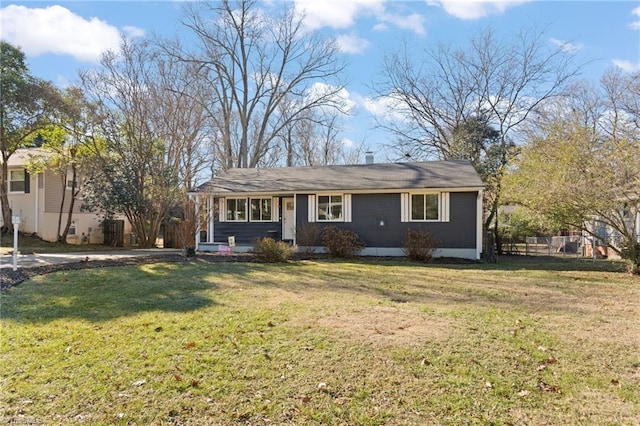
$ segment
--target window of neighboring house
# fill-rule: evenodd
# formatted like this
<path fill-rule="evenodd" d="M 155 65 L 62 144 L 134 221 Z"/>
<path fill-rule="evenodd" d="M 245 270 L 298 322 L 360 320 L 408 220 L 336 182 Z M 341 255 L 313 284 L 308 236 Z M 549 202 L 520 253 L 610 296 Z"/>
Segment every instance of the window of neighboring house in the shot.
<path fill-rule="evenodd" d="M 29 192 L 27 189 L 27 184 L 26 180 L 28 175 L 25 170 L 11 170 L 9 173 L 9 191 L 12 192 L 23 192 L 21 193 Z"/>
<path fill-rule="evenodd" d="M 72 236 L 78 235 L 77 234 L 77 224 L 76 220 L 72 220 L 69 230 L 67 235 Z"/>
<path fill-rule="evenodd" d="M 343 221 L 343 195 L 317 195 L 317 221 Z"/>
<path fill-rule="evenodd" d="M 73 188 L 73 172 L 69 171 L 67 174 L 66 186 L 68 190 Z M 78 190 L 79 188 L 79 181 L 76 175 L 76 188 L 74 189 Z"/>
<path fill-rule="evenodd" d="M 226 221 L 247 221 L 247 198 L 240 198 L 236 199 L 230 198 L 226 200 Z"/>
<path fill-rule="evenodd" d="M 440 209 L 439 202 L 439 194 L 411 194 L 411 214 L 410 221 L 438 221 Z"/>
<path fill-rule="evenodd" d="M 268 221 L 272 221 L 272 198 L 251 198 L 250 201 L 251 209 L 250 220 L 253 222 Z"/>

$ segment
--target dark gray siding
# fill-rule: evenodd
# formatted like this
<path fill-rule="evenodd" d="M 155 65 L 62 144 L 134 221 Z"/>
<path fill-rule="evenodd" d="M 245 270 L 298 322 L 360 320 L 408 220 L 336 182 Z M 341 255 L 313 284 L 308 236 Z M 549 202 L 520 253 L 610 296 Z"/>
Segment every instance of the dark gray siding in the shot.
<path fill-rule="evenodd" d="M 256 239 L 260 238 L 269 237 L 276 239 L 281 239 L 281 224 L 277 222 L 220 222 L 216 221 L 214 225 L 214 236 L 215 242 L 226 242 L 229 236 L 234 236 L 236 244 L 247 245 L 253 245 Z"/>
<path fill-rule="evenodd" d="M 477 192 L 452 192 L 450 196 L 450 222 L 411 222 L 405 223 L 401 222 L 401 197 L 399 193 L 385 194 L 352 194 L 352 223 L 318 223 L 321 227 L 333 225 L 356 232 L 368 247 L 402 247 L 404 235 L 407 229 L 424 229 L 431 233 L 438 239 L 440 248 L 476 248 L 476 202 Z M 297 224 L 308 223 L 308 206 L 307 195 L 298 195 L 296 204 L 297 210 Z M 384 226 L 380 226 L 380 220 L 384 221 Z"/>
<path fill-rule="evenodd" d="M 227 242 L 229 236 L 234 236 L 237 245 L 253 245 L 256 239 L 270 237 L 279 240 L 282 238 L 282 226 L 281 222 L 219 222 L 217 215 L 214 222 L 214 241 L 222 243 Z M 281 211 L 281 206 L 279 206 Z"/>

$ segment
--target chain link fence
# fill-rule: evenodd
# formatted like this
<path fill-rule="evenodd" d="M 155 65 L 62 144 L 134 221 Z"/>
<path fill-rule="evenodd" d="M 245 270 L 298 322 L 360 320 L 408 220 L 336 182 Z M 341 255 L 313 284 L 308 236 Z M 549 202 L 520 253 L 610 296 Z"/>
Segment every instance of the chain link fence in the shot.
<path fill-rule="evenodd" d="M 512 254 L 520 254 L 530 256 L 540 256 L 579 257 L 594 258 L 594 250 L 593 237 L 587 236 L 554 236 L 552 237 L 527 237 L 525 242 L 516 244 L 508 243 L 504 247 L 505 252 Z M 600 258 L 607 258 L 609 253 L 606 244 L 602 241 L 596 240 L 595 249 L 595 257 Z"/>

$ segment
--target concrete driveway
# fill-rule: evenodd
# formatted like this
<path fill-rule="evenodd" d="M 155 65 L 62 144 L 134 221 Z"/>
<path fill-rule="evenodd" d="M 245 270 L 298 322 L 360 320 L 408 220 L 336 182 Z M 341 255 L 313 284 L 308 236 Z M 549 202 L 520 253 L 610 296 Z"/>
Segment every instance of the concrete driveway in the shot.
<path fill-rule="evenodd" d="M 134 249 L 136 250 L 116 251 L 98 251 L 82 252 L 60 253 L 51 253 L 19 254 L 17 263 L 18 269 L 84 261 L 111 260 L 134 257 L 173 254 L 181 254 L 184 252 L 179 249 Z M 13 259 L 12 255 L 0 255 L 0 269 L 13 268 Z"/>

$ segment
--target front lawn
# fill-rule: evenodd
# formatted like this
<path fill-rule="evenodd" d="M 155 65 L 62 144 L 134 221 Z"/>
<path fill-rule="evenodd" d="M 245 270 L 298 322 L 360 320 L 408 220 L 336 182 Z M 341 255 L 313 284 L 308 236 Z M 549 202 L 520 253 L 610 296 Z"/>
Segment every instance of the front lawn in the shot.
<path fill-rule="evenodd" d="M 498 264 L 423 265 L 388 261 L 337 261 L 323 260 L 274 265 L 247 263 L 168 263 L 62 272 L 36 277 L 1 293 L 0 418 L 7 423 L 60 424 L 310 425 L 541 424 L 637 424 L 640 414 L 640 277 L 624 274 L 618 264 L 577 261 L 509 261 Z"/>

